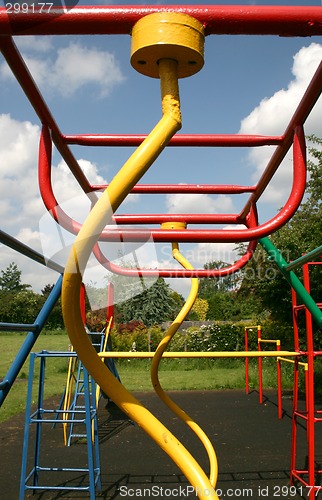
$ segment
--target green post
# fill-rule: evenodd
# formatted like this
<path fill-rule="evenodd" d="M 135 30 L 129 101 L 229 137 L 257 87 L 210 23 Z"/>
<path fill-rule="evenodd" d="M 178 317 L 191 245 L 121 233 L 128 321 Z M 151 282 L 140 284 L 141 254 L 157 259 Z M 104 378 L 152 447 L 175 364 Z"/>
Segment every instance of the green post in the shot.
<path fill-rule="evenodd" d="M 270 240 L 268 237 L 259 239 L 259 242 L 268 254 L 271 260 L 275 262 L 275 263 L 291 286 L 299 296 L 304 304 L 308 309 L 312 315 L 313 318 L 320 328 L 322 325 L 322 313 L 321 311 L 309 293 L 305 288 L 299 279 L 294 272 L 287 270 L 288 264 L 282 256 L 280 252 Z"/>

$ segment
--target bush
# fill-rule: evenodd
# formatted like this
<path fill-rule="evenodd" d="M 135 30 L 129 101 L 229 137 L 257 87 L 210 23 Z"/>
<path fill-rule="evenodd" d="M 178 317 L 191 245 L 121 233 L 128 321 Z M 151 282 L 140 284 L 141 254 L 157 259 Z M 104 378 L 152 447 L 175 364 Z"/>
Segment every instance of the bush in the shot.
<path fill-rule="evenodd" d="M 124 323 L 113 329 L 112 334 L 113 349 L 117 351 L 122 351 L 127 352 L 136 350 L 140 352 L 149 350 L 149 345 L 151 351 L 154 351 L 164 335 L 160 327 L 152 327 L 148 329 L 140 322 L 129 322 L 130 329 L 126 330 Z M 135 328 L 132 327 L 136 324 Z"/>
<path fill-rule="evenodd" d="M 228 322 L 223 323 L 219 322 L 214 322 L 198 327 L 194 326 L 187 329 L 178 331 L 172 339 L 169 345 L 169 351 L 183 351 L 200 352 L 204 351 L 208 352 L 215 351 L 242 351 L 245 349 L 244 340 L 244 334 L 245 322 L 240 322 L 236 323 Z M 113 343 L 113 349 L 121 351 L 130 351 L 134 349 L 137 351 L 147 351 L 150 343 L 150 350 L 155 351 L 164 334 L 161 327 L 154 327 L 146 328 L 141 322 L 131 322 L 128 324 L 123 324 L 113 329 L 112 335 Z M 293 327 L 284 323 L 273 322 L 266 319 L 261 325 L 263 339 L 281 340 L 281 350 L 293 350 L 294 346 L 293 341 Z M 248 349 L 252 351 L 257 351 L 258 347 L 258 341 L 257 326 L 248 329 Z"/>

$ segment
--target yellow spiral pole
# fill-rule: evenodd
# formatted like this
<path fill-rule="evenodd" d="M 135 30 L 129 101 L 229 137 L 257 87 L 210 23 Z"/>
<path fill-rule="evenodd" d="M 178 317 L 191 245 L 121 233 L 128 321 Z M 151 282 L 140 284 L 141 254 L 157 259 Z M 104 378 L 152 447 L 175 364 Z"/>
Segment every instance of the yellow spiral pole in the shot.
<path fill-rule="evenodd" d="M 67 261 L 63 278 L 62 295 L 62 307 L 65 324 L 72 344 L 84 366 L 94 378 L 103 391 L 163 449 L 181 470 L 195 490 L 196 495 L 201 499 L 207 497 L 212 489 L 212 485 L 201 467 L 186 449 L 166 427 L 130 393 L 123 386 L 100 360 L 86 332 L 82 321 L 79 300 L 83 274 L 93 248 L 105 226 L 110 223 L 113 214 L 134 186 L 140 179 L 167 144 L 171 138 L 181 127 L 181 120 L 177 73 L 178 69 L 178 62 L 173 59 L 164 59 L 158 60 L 158 69 L 161 82 L 162 104 L 163 116 L 154 129 L 118 172 L 91 211 L 76 238 Z M 219 498 L 214 494 L 214 499 Z"/>
<path fill-rule="evenodd" d="M 157 348 L 151 363 L 151 380 L 155 391 L 163 402 L 197 435 L 205 448 L 208 455 L 210 466 L 209 480 L 214 488 L 216 484 L 218 475 L 218 464 L 216 454 L 211 442 L 205 433 L 195 421 L 181 408 L 176 404 L 162 388 L 159 380 L 158 371 L 160 362 L 164 353 L 173 337 L 190 311 L 198 294 L 199 284 L 198 278 L 192 278 L 190 292 L 184 305 L 179 313 L 171 325 L 166 332 L 163 338 Z M 177 243 L 172 243 L 172 252 L 173 256 L 185 269 L 194 269 L 179 251 L 179 247 Z M 171 225 L 177 227 L 179 223 L 171 223 Z M 161 227 L 167 227 L 165 223 Z"/>

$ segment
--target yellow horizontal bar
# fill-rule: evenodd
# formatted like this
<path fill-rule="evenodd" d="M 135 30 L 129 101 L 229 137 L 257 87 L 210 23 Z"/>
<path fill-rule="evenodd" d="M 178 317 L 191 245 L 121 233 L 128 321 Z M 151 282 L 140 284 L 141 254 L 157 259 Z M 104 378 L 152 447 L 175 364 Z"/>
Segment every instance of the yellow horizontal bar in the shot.
<path fill-rule="evenodd" d="M 277 357 L 277 361 L 284 361 L 290 363 L 295 364 L 295 361 L 287 358 L 281 357 Z M 305 371 L 309 370 L 308 369 L 308 363 L 302 362 L 298 362 L 298 365 L 300 365 L 304 367 Z"/>
<path fill-rule="evenodd" d="M 269 357 L 290 356 L 299 356 L 299 352 L 285 351 L 245 351 L 205 352 L 186 352 L 166 352 L 163 354 L 163 358 L 235 358 L 258 357 Z M 153 358 L 155 352 L 116 352 L 103 352 L 99 353 L 99 356 L 105 358 Z"/>
<path fill-rule="evenodd" d="M 272 340 L 260 339 L 262 338 L 258 339 L 258 342 L 263 343 L 275 343 L 276 345 L 280 345 L 280 340 L 274 340 L 270 339 Z"/>

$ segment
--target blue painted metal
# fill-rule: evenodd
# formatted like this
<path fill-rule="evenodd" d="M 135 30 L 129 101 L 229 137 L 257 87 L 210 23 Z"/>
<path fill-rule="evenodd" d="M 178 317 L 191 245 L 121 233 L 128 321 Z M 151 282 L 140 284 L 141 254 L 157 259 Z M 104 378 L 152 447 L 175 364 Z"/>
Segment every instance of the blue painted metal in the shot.
<path fill-rule="evenodd" d="M 28 246 L 18 240 L 4 231 L 0 230 L 0 242 L 11 248 L 16 251 L 41 264 L 45 266 L 62 274 L 64 271 L 63 267 L 57 263 L 49 259 L 46 259 L 45 256 Z"/>
<path fill-rule="evenodd" d="M 25 340 L 3 380 L 0 384 L 0 407 L 9 392 L 21 369 L 32 349 L 39 335 L 47 320 L 49 315 L 60 296 L 62 281 L 62 276 L 60 276 L 42 308 L 37 317 L 34 324 L 32 325 L 32 329 L 29 331 Z M 18 328 L 22 325 L 17 324 Z M 11 327 L 15 327 L 13 323 Z"/>
<path fill-rule="evenodd" d="M 0 325 L 0 331 L 13 331 L 20 332 L 37 331 L 38 327 L 37 325 L 33 324 L 29 324 L 11 323 L 1 322 Z"/>
<path fill-rule="evenodd" d="M 46 360 L 51 357 L 76 357 L 76 353 L 64 352 L 53 352 L 43 351 L 39 353 L 31 353 L 28 386 L 22 460 L 19 500 L 24 500 L 26 490 L 35 492 L 46 491 L 88 491 L 91 500 L 96 500 L 96 491 L 101 491 L 100 462 L 96 405 L 95 390 L 90 392 L 90 388 L 95 386 L 94 381 L 85 368 L 83 369 L 84 383 L 84 410 L 77 411 L 78 417 L 77 422 L 84 425 L 86 429 L 87 453 L 87 467 L 78 468 L 68 467 L 44 467 L 40 465 L 40 460 L 42 429 L 42 425 L 56 423 L 73 423 L 74 419 L 66 420 L 63 416 L 64 410 L 44 408 L 44 393 Z M 88 484 L 84 485 L 82 481 L 79 485 L 69 486 L 43 484 L 43 478 L 42 471 L 47 473 L 43 476 L 48 480 L 50 472 L 86 473 L 88 477 Z M 36 358 L 40 358 L 37 410 L 31 414 L 33 387 L 35 372 L 35 362 Z M 36 425 L 34 449 L 34 459 L 32 467 L 29 473 L 27 472 L 28 464 L 30 429 L 32 424 Z M 47 418 L 48 414 L 53 414 L 53 418 Z M 92 428 L 94 432 L 94 438 L 92 441 Z"/>

